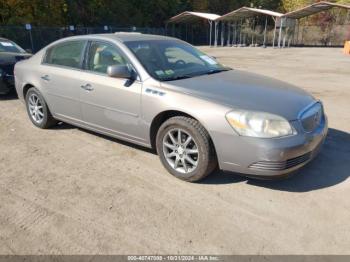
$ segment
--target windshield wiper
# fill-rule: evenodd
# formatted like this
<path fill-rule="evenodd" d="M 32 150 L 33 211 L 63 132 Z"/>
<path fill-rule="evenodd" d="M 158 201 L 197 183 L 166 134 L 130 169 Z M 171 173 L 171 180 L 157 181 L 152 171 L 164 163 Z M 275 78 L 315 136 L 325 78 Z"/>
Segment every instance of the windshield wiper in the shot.
<path fill-rule="evenodd" d="M 211 74 L 214 74 L 226 71 L 229 71 L 233 69 L 230 68 L 224 68 L 220 69 L 214 69 L 207 72 L 205 73 L 209 75 Z"/>
<path fill-rule="evenodd" d="M 162 81 L 172 81 L 176 80 L 185 79 L 193 77 L 192 75 L 182 75 L 180 76 L 176 76 L 162 79 Z"/>
<path fill-rule="evenodd" d="M 209 71 L 202 72 L 190 74 L 183 75 L 171 77 L 165 78 L 161 80 L 163 81 L 172 81 L 177 80 L 190 78 L 199 76 L 204 75 L 208 75 L 232 70 L 232 68 L 226 67 L 228 68 L 214 69 L 213 69 Z"/>

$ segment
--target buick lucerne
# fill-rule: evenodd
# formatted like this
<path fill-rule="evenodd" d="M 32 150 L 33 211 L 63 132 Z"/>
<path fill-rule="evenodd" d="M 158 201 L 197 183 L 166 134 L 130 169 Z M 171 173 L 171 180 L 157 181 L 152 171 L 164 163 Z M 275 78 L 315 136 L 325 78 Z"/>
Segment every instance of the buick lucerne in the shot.
<path fill-rule="evenodd" d="M 156 150 L 164 167 L 175 177 L 188 181 L 198 181 L 217 169 L 263 178 L 271 178 L 283 176 L 293 173 L 312 160 L 317 154 L 327 134 L 327 121 L 322 103 L 303 90 L 284 82 L 227 67 L 221 64 L 214 58 L 200 51 L 183 41 L 169 37 L 132 33 L 107 34 L 78 36 L 61 39 L 44 48 L 29 59 L 17 63 L 15 67 L 15 83 L 19 98 L 25 103 L 29 118 L 34 125 L 40 128 L 48 128 L 60 121 Z"/>

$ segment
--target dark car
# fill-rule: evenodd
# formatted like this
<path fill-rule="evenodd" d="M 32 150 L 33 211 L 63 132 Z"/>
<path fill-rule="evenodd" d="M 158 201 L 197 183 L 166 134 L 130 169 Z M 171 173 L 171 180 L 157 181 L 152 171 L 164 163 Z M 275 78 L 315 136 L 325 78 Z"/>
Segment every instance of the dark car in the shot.
<path fill-rule="evenodd" d="M 13 72 L 15 63 L 21 60 L 29 58 L 32 55 L 28 53 L 14 42 L 4 38 L 0 38 L 0 94 L 6 94 L 10 92 L 10 91 L 14 89 L 14 76 Z"/>

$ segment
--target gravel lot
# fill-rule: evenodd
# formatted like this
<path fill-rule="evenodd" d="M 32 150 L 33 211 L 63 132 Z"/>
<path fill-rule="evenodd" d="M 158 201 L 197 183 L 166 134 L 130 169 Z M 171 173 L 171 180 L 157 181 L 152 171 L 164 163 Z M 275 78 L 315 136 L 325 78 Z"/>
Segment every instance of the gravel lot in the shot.
<path fill-rule="evenodd" d="M 330 124 L 329 137 L 319 157 L 294 177 L 281 181 L 258 181 L 244 178 L 231 174 L 216 173 L 199 184 L 192 184 L 180 181 L 167 174 L 156 155 L 148 150 L 63 124 L 52 130 L 41 130 L 34 127 L 27 117 L 24 106 L 13 96 L 0 97 L 0 254 L 194 254 L 350 254 L 350 125 L 350 57 L 343 55 L 341 49 L 291 49 L 279 50 L 255 48 L 215 48 L 202 47 L 203 50 L 216 57 L 223 63 L 232 67 L 268 75 L 300 86 L 324 101 Z"/>

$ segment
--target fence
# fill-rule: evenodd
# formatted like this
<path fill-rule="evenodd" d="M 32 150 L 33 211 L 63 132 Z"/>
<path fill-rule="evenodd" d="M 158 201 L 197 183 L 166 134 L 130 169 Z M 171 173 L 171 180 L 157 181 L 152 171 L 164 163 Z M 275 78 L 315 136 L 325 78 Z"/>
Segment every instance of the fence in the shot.
<path fill-rule="evenodd" d="M 39 50 L 50 43 L 61 38 L 70 36 L 90 34 L 107 33 L 120 31 L 121 32 L 138 32 L 151 34 L 164 35 L 166 30 L 163 28 L 149 28 L 121 27 L 110 27 L 106 28 L 102 27 L 77 27 L 71 30 L 69 27 L 33 27 L 30 31 L 21 26 L 0 26 L 0 37 L 4 37 L 9 39 L 15 42 L 25 49 L 29 49 L 35 52 Z"/>
<path fill-rule="evenodd" d="M 171 25 L 167 28 L 133 27 L 78 27 L 74 28 L 64 27 L 34 27 L 30 30 L 26 30 L 24 26 L 0 26 L 0 37 L 4 37 L 12 40 L 25 49 L 29 49 L 35 52 L 50 43 L 58 39 L 69 36 L 78 35 L 117 32 L 137 32 L 150 34 L 174 36 L 195 45 L 208 45 L 209 41 L 209 28 L 207 23 L 202 24 L 186 25 Z M 293 45 L 324 46 L 340 46 L 344 45 L 344 41 L 350 39 L 350 25 L 337 25 L 323 32 L 320 27 L 314 26 L 301 26 L 298 32 L 286 32 L 289 37 L 288 41 Z M 237 44 L 246 45 L 261 45 L 263 42 L 263 32 L 264 28 L 258 25 L 253 31 L 248 27 L 241 27 L 236 30 L 230 29 L 230 39 L 226 31 L 223 38 L 224 46 Z M 266 44 L 272 46 L 274 28 L 273 26 L 268 26 Z M 218 45 L 221 45 L 221 36 L 219 33 L 218 41 Z"/>
<path fill-rule="evenodd" d="M 186 29 L 180 26 L 176 26 L 171 32 L 165 28 L 135 27 L 78 27 L 74 28 L 64 27 L 34 27 L 30 30 L 28 30 L 23 26 L 0 26 L 0 37 L 5 37 L 15 42 L 25 49 L 29 49 L 35 52 L 39 50 L 43 47 L 56 40 L 64 37 L 77 35 L 105 33 L 118 32 L 136 32 L 160 35 L 170 35 L 184 40 L 196 45 L 201 45 L 208 44 L 208 34 L 207 29 L 199 26 L 191 26 Z"/>

